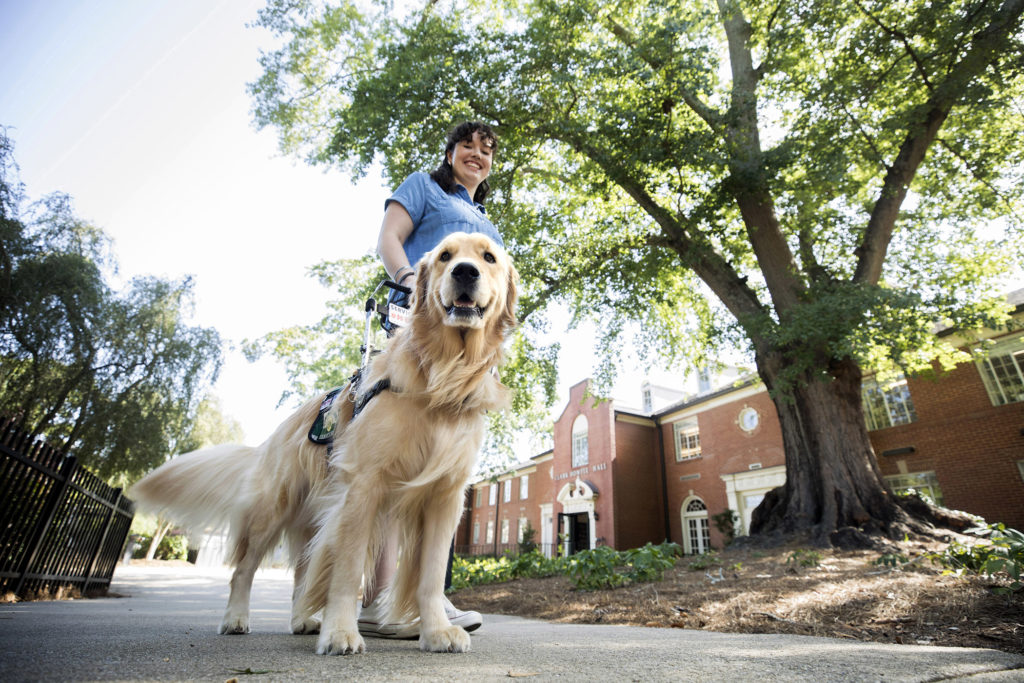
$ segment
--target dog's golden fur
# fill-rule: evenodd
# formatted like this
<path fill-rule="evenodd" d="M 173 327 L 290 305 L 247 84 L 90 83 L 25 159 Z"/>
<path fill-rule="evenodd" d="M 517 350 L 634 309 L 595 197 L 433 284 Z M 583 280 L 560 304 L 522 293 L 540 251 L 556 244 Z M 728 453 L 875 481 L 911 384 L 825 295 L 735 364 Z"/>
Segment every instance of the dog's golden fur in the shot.
<path fill-rule="evenodd" d="M 325 447 L 310 442 L 306 437 L 324 395 L 314 397 L 288 419 L 260 447 L 221 446 L 181 456 L 158 468 L 133 487 L 131 494 L 149 508 L 162 509 L 191 526 L 231 525 L 233 577 L 222 633 L 247 633 L 249 592 L 255 569 L 283 532 L 288 538 L 296 570 L 291 629 L 300 634 L 322 629 L 316 651 L 327 655 L 362 651 L 364 646 L 355 621 L 361 576 L 372 581 L 374 565 L 387 533 L 399 535 L 400 564 L 389 590 L 394 620 L 420 617 L 420 646 L 433 651 L 461 651 L 469 649 L 469 635 L 449 623 L 442 607 L 443 579 L 449 547 L 462 510 L 463 494 L 485 432 L 485 412 L 507 406 L 507 392 L 493 373 L 502 356 L 502 343 L 515 322 L 517 275 L 505 252 L 483 235 L 451 234 L 418 264 L 410 327 L 401 329 L 365 372 L 359 388 L 347 387 L 353 398 L 382 379 L 389 379 L 391 388 L 375 396 L 355 418 L 352 401 L 337 401 L 339 423 L 329 465 Z M 323 608 L 322 626 L 314 617 Z"/>

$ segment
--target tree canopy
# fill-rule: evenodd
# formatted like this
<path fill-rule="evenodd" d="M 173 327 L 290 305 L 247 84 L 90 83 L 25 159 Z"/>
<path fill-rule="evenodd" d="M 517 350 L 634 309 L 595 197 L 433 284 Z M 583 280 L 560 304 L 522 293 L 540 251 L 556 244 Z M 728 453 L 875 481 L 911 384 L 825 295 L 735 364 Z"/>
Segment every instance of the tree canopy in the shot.
<path fill-rule="evenodd" d="M 395 184 L 410 172 L 435 165 L 446 128 L 464 117 L 493 122 L 501 134 L 491 210 L 525 276 L 526 314 L 559 297 L 580 314 L 606 319 L 604 349 L 612 352 L 627 320 L 638 321 L 643 348 L 693 360 L 731 331 L 734 339 L 802 339 L 810 325 L 832 354 L 891 355 L 911 365 L 937 319 L 970 328 L 997 319 L 998 279 L 1020 261 L 1022 141 L 1020 3 L 963 2 L 719 3 L 673 2 L 429 2 L 424 10 L 396 17 L 389 4 L 270 2 L 259 22 L 285 39 L 280 50 L 263 55 L 264 76 L 251 86 L 258 123 L 277 127 L 283 149 L 361 172 L 376 160 Z"/>
<path fill-rule="evenodd" d="M 281 38 L 280 48 L 262 55 L 264 74 L 251 86 L 257 123 L 278 129 L 282 149 L 360 173 L 378 161 L 392 182 L 437 163 L 446 128 L 463 119 L 484 119 L 501 134 L 488 210 L 504 235 L 523 277 L 523 314 L 532 323 L 551 300 L 565 302 L 576 316 L 599 319 L 607 379 L 625 342 L 658 362 L 705 364 L 725 342 L 750 352 L 780 414 L 787 456 L 787 485 L 778 522 L 828 533 L 843 525 L 859 527 L 879 513 L 895 519 L 867 442 L 859 401 L 862 368 L 898 367 L 913 372 L 965 358 L 936 342 L 936 323 L 968 330 L 1007 324 L 1002 286 L 1022 262 L 1024 40 L 1020 31 L 1024 0 L 745 2 L 549 0 L 434 2 L 404 14 L 389 3 L 270 1 L 258 21 Z"/>
<path fill-rule="evenodd" d="M 133 278 L 119 292 L 107 281 L 117 267 L 106 235 L 98 228 L 75 216 L 70 197 L 55 193 L 26 207 L 9 139 L 3 135 L 0 159 L 0 200 L 0 413 L 16 418 L 29 434 L 42 437 L 55 447 L 74 451 L 81 461 L 103 477 L 126 482 L 165 460 L 186 436 L 199 403 L 214 380 L 221 364 L 221 340 L 215 330 L 188 325 L 193 289 L 191 280 L 167 281 L 152 277 Z"/>

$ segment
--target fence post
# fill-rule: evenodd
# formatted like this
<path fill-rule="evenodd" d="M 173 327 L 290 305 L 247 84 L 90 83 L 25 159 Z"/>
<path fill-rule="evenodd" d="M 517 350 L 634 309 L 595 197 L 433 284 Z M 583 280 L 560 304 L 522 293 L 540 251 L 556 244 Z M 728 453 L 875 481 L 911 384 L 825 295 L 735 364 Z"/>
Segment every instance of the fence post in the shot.
<path fill-rule="evenodd" d="M 100 554 L 103 552 L 109 531 L 114 519 L 119 511 L 119 507 L 122 497 L 121 489 L 117 489 L 117 496 L 111 503 L 104 526 L 103 532 L 93 553 L 84 578 L 84 582 L 82 590 L 83 595 L 87 592 Z"/>
<path fill-rule="evenodd" d="M 65 496 L 78 462 L 76 456 L 68 455 L 62 464 L 58 474 L 61 478 L 50 495 L 40 517 L 40 519 L 28 545 L 28 551 L 18 571 L 19 575 L 18 582 L 13 593 L 21 595 L 28 573 L 36 559 L 41 545 L 53 521 L 60 503 Z"/>

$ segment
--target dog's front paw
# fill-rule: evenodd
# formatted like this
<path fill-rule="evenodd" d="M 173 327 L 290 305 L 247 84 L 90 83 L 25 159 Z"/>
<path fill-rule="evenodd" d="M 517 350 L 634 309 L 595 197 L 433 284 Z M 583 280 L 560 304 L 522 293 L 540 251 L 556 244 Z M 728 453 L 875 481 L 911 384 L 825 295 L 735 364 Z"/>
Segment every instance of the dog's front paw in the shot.
<path fill-rule="evenodd" d="M 226 635 L 231 635 L 248 634 L 250 630 L 247 616 L 237 616 L 225 615 L 224 619 L 219 628 L 219 634 Z"/>
<path fill-rule="evenodd" d="M 432 652 L 468 652 L 470 648 L 470 636 L 464 629 L 458 626 L 451 626 L 431 633 L 422 632 L 418 643 L 421 650 Z"/>
<path fill-rule="evenodd" d="M 298 618 L 294 618 L 291 623 L 291 627 L 293 634 L 301 635 L 306 634 L 317 634 L 320 632 L 321 624 L 320 620 L 314 617 L 310 617 L 304 619 Z"/>
<path fill-rule="evenodd" d="M 365 652 L 364 640 L 358 631 L 348 631 L 340 630 L 333 633 L 326 633 L 322 632 L 318 641 L 316 652 L 322 655 L 345 655 Z"/>

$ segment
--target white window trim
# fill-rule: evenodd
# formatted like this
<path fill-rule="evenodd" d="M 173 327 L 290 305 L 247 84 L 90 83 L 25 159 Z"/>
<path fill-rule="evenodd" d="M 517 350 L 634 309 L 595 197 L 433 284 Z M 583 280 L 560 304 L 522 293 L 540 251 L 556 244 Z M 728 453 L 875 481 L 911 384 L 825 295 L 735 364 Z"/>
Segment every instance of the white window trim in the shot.
<path fill-rule="evenodd" d="M 676 455 L 676 461 L 679 462 L 700 458 L 702 454 L 700 442 L 699 423 L 697 418 L 693 417 L 673 423 L 673 429 L 674 443 Z M 684 439 L 689 440 L 694 438 L 693 444 L 684 446 Z"/>
<path fill-rule="evenodd" d="M 709 515 L 705 501 L 698 496 L 693 495 L 684 500 L 680 510 L 684 544 L 684 553 L 689 554 L 707 553 L 710 549 L 710 523 Z M 700 538 L 694 538 L 691 533 L 689 521 L 697 522 L 696 527 Z M 688 510 L 691 504 L 698 502 L 703 506 L 703 510 Z"/>
<path fill-rule="evenodd" d="M 589 446 L 588 441 L 589 427 L 589 423 L 585 415 L 580 415 L 573 421 L 572 438 L 572 468 L 583 467 L 589 465 Z"/>
<path fill-rule="evenodd" d="M 520 477 L 520 489 L 519 494 L 520 500 L 526 500 L 529 496 L 528 475 L 525 474 Z"/>
<path fill-rule="evenodd" d="M 862 381 L 861 397 L 865 421 L 868 430 L 873 431 L 912 423 L 918 420 L 912 396 L 908 386 L 906 378 L 902 373 L 898 373 L 893 379 L 886 381 L 879 381 L 875 376 L 865 377 Z M 879 412 L 867 398 L 873 390 L 877 391 L 882 399 L 882 406 Z M 900 417 L 896 420 L 892 419 L 894 414 Z"/>
<path fill-rule="evenodd" d="M 909 489 L 922 490 L 939 505 L 943 504 L 944 499 L 935 471 L 918 471 L 885 476 L 884 478 L 890 488 L 896 491 Z"/>
<path fill-rule="evenodd" d="M 512 480 L 507 478 L 504 482 L 503 493 L 503 502 L 506 503 L 511 502 Z"/>
<path fill-rule="evenodd" d="M 992 362 L 993 358 L 1009 357 L 1020 383 L 1024 387 L 1024 334 L 1019 334 L 1007 338 L 1000 341 L 990 348 L 987 354 L 976 361 L 976 365 L 992 404 L 997 406 L 1024 401 L 1024 388 L 1017 389 L 1017 393 L 1008 393 L 1009 387 L 1004 386 L 997 378 Z"/>
<path fill-rule="evenodd" d="M 497 503 L 497 494 L 498 484 L 491 484 L 489 494 L 489 506 L 495 506 Z"/>

